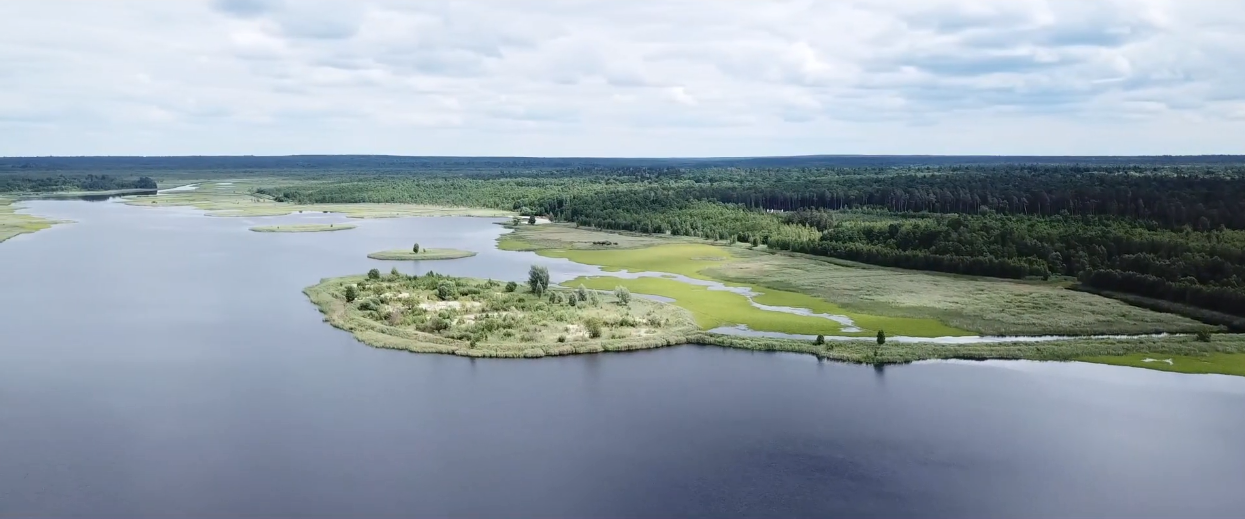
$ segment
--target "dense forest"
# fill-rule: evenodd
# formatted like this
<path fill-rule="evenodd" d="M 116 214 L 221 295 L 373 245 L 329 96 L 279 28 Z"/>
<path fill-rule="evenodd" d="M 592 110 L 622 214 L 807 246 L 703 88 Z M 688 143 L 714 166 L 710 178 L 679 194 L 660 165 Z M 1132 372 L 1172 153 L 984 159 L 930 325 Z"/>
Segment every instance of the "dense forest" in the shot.
<path fill-rule="evenodd" d="M 262 191 L 278 200 L 298 202 L 396 202 L 452 204 L 505 208 L 604 229 L 695 236 L 718 240 L 735 240 L 778 249 L 896 267 L 1011 278 L 1076 277 L 1087 286 L 1157 298 L 1245 317 L 1245 167 L 1234 165 L 1165 166 L 1081 165 L 931 165 L 899 168 L 651 168 L 582 169 L 474 176 L 410 176 L 380 175 L 321 183 L 301 183 Z"/>
<path fill-rule="evenodd" d="M 1085 287 L 1144 296 L 1245 317 L 1245 157 L 1051 157 L 1026 162 L 1017 157 L 873 157 L 834 156 L 740 159 L 565 159 L 347 156 L 305 157 L 225 157 L 0 159 L 0 191 L 94 190 L 154 186 L 150 178 L 119 180 L 142 169 L 157 177 L 173 175 L 271 177 L 271 186 L 258 192 L 280 202 L 313 203 L 398 202 L 502 208 L 603 229 L 694 236 L 895 267 L 1010 278 L 1076 277 Z M 114 171 L 115 176 L 54 172 L 59 170 Z"/>
<path fill-rule="evenodd" d="M 0 175 L 0 193 L 10 192 L 23 193 L 44 193 L 66 191 L 100 191 L 138 189 L 156 189 L 157 183 L 152 178 L 145 176 L 134 178 L 122 178 L 105 175 L 88 174 L 79 176 L 56 175 L 50 176 Z"/>

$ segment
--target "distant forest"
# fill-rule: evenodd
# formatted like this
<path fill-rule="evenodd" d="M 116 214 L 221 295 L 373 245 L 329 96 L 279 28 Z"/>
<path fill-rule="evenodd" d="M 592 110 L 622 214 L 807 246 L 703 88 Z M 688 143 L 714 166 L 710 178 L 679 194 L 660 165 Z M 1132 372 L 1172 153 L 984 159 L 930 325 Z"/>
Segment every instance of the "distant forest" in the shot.
<path fill-rule="evenodd" d="M 99 178 L 98 171 L 112 175 L 272 177 L 271 186 L 257 191 L 280 202 L 313 203 L 397 202 L 502 208 L 603 229 L 695 236 L 894 267 L 1011 278 L 1075 277 L 1087 288 L 1140 295 L 1245 318 L 1245 157 L 927 157 L 829 156 L 738 159 L 561 159 L 341 156 L 297 157 L 48 158 L 0 159 L 0 187 L 41 178 Z"/>

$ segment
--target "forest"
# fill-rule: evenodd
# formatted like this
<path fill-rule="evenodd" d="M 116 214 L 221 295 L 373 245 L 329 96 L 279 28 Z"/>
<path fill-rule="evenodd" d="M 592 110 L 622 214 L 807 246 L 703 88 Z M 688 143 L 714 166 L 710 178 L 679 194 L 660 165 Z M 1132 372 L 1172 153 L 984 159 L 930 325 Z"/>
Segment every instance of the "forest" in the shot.
<path fill-rule="evenodd" d="M 1142 296 L 1245 317 L 1245 157 L 1056 157 L 1027 163 L 1016 157 L 863 157 L 837 156 L 737 159 L 568 159 L 427 157 L 307 156 L 302 157 L 225 157 L 5 159 L 0 162 L 0 191 L 32 191 L 112 189 L 153 185 L 152 177 L 269 177 L 256 194 L 289 203 L 409 203 L 497 208 L 608 230 L 691 236 L 894 267 L 1006 278 L 1069 279 L 1089 288 Z"/>
<path fill-rule="evenodd" d="M 884 167 L 717 168 L 627 167 L 608 170 L 570 170 L 473 176 L 379 175 L 317 183 L 301 183 L 261 190 L 276 200 L 307 203 L 394 202 L 467 205 L 510 209 L 591 227 L 645 233 L 662 233 L 744 242 L 759 246 L 894 267 L 1009 278 L 1070 277 L 1089 287 L 1144 296 L 1245 317 L 1245 168 L 1240 165 L 1081 165 L 1077 164 Z"/>

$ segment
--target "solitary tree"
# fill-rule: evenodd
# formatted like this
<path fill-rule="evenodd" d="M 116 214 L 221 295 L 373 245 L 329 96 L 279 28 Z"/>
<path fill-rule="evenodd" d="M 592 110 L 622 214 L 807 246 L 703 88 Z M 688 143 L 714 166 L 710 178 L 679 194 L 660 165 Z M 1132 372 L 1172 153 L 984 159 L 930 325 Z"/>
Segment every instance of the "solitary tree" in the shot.
<path fill-rule="evenodd" d="M 396 278 L 400 276 L 401 274 L 397 268 L 393 267 L 391 270 L 390 275 L 392 278 Z"/>
<path fill-rule="evenodd" d="M 878 346 L 884 345 L 886 341 L 886 335 L 883 330 L 879 330 L 876 337 L 876 341 Z"/>
<path fill-rule="evenodd" d="M 513 281 L 509 281 L 505 286 L 505 291 L 508 292 L 515 292 L 517 288 L 517 283 Z"/>
<path fill-rule="evenodd" d="M 352 302 L 356 299 L 358 294 L 355 285 L 347 285 L 345 292 L 345 298 L 348 303 Z"/>
<path fill-rule="evenodd" d="M 380 279 L 380 271 L 375 268 L 369 270 L 367 275 L 368 279 L 375 280 Z"/>
<path fill-rule="evenodd" d="M 550 281 L 548 268 L 543 266 L 534 265 L 529 268 L 529 277 L 528 284 L 532 292 L 538 296 L 543 294 L 549 286 Z"/>
<path fill-rule="evenodd" d="M 536 217 L 535 215 L 531 215 L 528 220 L 528 224 L 531 225 L 535 225 L 536 223 Z"/>
<path fill-rule="evenodd" d="M 825 343 L 825 339 L 824 335 L 818 334 L 814 342 L 814 344 L 819 345 L 824 345 Z"/>
<path fill-rule="evenodd" d="M 622 286 L 615 286 L 614 294 L 619 304 L 625 306 L 629 305 L 631 299 L 631 295 L 629 291 L 626 287 Z"/>
<path fill-rule="evenodd" d="M 584 302 L 588 302 L 589 293 L 586 287 L 582 284 L 576 289 L 576 295 L 579 301 Z"/>
<path fill-rule="evenodd" d="M 413 246 L 412 251 L 413 253 L 418 254 L 420 251 L 420 245 L 416 242 Z"/>

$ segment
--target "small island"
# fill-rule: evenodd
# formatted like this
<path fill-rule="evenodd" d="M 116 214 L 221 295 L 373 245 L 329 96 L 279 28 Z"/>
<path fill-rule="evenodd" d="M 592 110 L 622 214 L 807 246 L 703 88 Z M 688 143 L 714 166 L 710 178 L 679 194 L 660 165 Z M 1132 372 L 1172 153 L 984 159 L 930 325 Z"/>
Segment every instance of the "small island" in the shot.
<path fill-rule="evenodd" d="M 427 248 L 429 249 L 411 250 L 405 250 L 401 249 L 377 252 L 368 254 L 368 258 L 380 260 L 405 261 L 442 260 L 455 259 L 476 256 L 475 252 L 453 249 Z"/>
<path fill-rule="evenodd" d="M 654 301 L 632 297 L 624 287 L 614 292 L 595 292 L 582 287 L 571 289 L 549 286 L 548 271 L 542 267 L 532 267 L 527 284 L 429 274 L 418 276 L 402 274 L 395 269 L 384 276 L 375 268 L 366 275 L 326 279 L 303 291 L 333 326 L 353 333 L 358 339 L 371 346 L 427 353 L 443 353 L 476 357 L 533 357 L 653 348 L 685 343 L 699 330 L 687 310 Z"/>
<path fill-rule="evenodd" d="M 262 226 L 251 227 L 249 230 L 255 232 L 274 232 L 295 233 L 340 231 L 353 229 L 357 226 L 350 224 L 290 224 L 288 225 Z"/>

